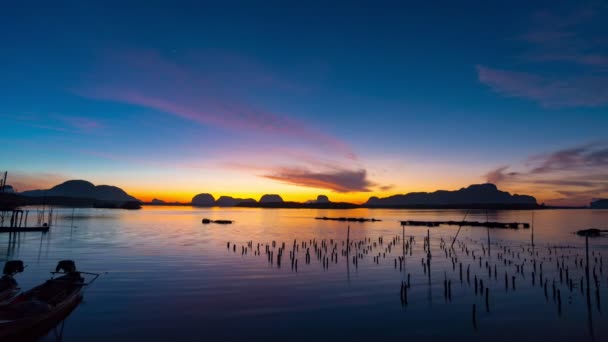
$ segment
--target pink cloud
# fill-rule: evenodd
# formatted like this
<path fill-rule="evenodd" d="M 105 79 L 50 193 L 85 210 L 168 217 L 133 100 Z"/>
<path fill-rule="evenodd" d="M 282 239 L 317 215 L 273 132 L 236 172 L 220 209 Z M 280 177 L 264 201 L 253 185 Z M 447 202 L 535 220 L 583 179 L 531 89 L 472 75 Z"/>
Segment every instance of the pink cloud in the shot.
<path fill-rule="evenodd" d="M 343 193 L 354 192 L 371 192 L 370 187 L 374 186 L 374 183 L 367 179 L 367 174 L 365 170 L 357 170 L 353 171 L 347 170 L 338 170 L 331 172 L 312 172 L 306 169 L 298 168 L 281 168 L 270 174 L 264 175 L 263 177 L 283 182 L 289 184 L 314 188 L 331 190 L 337 192 Z"/>
<path fill-rule="evenodd" d="M 215 127 L 282 139 L 286 139 L 318 148 L 327 149 L 351 159 L 356 159 L 355 154 L 346 143 L 289 114 L 266 110 L 251 100 L 260 92 L 290 91 L 296 87 L 251 62 L 233 57 L 215 53 L 192 53 L 181 60 L 181 63 L 170 61 L 157 53 L 148 51 L 140 52 L 130 51 L 124 54 L 111 54 L 96 72 L 90 75 L 86 85 L 75 91 L 79 94 L 91 98 L 121 102 L 150 108 L 188 120 Z"/>

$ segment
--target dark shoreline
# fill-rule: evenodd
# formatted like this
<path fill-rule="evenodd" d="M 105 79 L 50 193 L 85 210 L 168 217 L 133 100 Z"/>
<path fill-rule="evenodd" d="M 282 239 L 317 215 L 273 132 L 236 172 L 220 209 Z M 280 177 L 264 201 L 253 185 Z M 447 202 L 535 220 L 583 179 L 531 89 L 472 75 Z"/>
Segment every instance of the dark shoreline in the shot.
<path fill-rule="evenodd" d="M 21 196 L 17 194 L 4 194 L 0 196 L 0 210 L 11 210 L 19 207 L 31 205 L 48 205 L 81 208 L 137 209 L 143 206 L 182 206 L 202 208 L 208 208 L 212 207 L 223 208 L 257 208 L 280 209 L 353 209 L 363 208 L 372 209 L 411 209 L 428 210 L 449 209 L 472 210 L 537 210 L 566 209 L 570 210 L 581 209 L 594 209 L 588 206 L 578 207 L 535 205 L 509 204 L 504 205 L 496 204 L 478 204 L 448 205 L 413 205 L 391 206 L 357 204 L 344 202 L 314 203 L 285 202 L 265 203 L 241 203 L 234 206 L 193 206 L 192 203 L 181 203 L 123 202 L 104 201 L 88 198 L 58 197 L 59 196 L 47 197 L 31 197 Z"/>

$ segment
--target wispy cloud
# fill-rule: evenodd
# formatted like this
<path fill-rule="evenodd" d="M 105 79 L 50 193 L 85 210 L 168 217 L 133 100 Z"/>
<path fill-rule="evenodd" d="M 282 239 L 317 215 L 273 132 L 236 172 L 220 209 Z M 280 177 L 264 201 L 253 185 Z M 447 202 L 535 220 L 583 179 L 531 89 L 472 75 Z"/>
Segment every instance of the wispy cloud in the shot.
<path fill-rule="evenodd" d="M 64 124 L 77 130 L 83 132 L 90 132 L 101 129 L 105 127 L 100 121 L 92 118 L 87 117 L 65 116 L 57 116 L 58 120 L 62 121 Z"/>
<path fill-rule="evenodd" d="M 523 42 L 527 43 L 527 53 L 523 56 L 532 61 L 564 62 L 586 66 L 601 67 L 608 67 L 608 54 L 606 54 L 606 48 L 608 44 L 600 28 L 604 25 L 605 16 L 608 9 L 604 6 L 595 6 L 587 4 L 586 6 L 571 9 L 566 12 L 560 13 L 552 11 L 539 11 L 532 16 L 532 23 L 528 30 L 519 37 Z"/>
<path fill-rule="evenodd" d="M 371 192 L 370 188 L 376 184 L 367 179 L 367 174 L 365 170 L 358 170 L 354 171 L 344 170 L 339 170 L 331 172 L 312 172 L 306 169 L 296 168 L 282 168 L 271 174 L 264 175 L 265 178 L 271 179 L 290 184 L 321 189 L 331 190 L 342 193 L 353 192 Z"/>
<path fill-rule="evenodd" d="M 523 98 L 535 101 L 545 107 L 600 107 L 608 105 L 608 55 L 608 42 L 603 34 L 602 28 L 608 9 L 604 6 L 574 8 L 562 14 L 551 11 L 541 11 L 533 15 L 526 31 L 518 36 L 516 40 L 523 43 L 522 51 L 513 56 L 524 69 L 530 66 L 538 67 L 543 62 L 542 71 L 532 72 L 479 65 L 477 67 L 478 80 L 503 96 Z"/>
<path fill-rule="evenodd" d="M 545 193 L 547 202 L 554 204 L 567 204 L 584 205 L 589 203 L 593 198 L 608 197 L 608 142 L 597 142 L 579 146 L 530 157 L 525 163 L 527 169 L 509 172 L 510 166 L 502 166 L 490 171 L 484 175 L 486 181 L 510 187 L 533 189 Z"/>
<path fill-rule="evenodd" d="M 83 116 L 74 116 L 51 114 L 44 116 L 29 113 L 31 114 L 22 114 L 10 116 L 11 120 L 15 120 L 20 123 L 30 127 L 66 133 L 86 134 L 93 133 L 102 129 L 105 127 L 99 120 Z M 0 115 L 0 117 L 9 117 L 6 115 Z"/>
<path fill-rule="evenodd" d="M 564 171 L 585 169 L 592 168 L 608 168 L 608 147 L 603 144 L 598 145 L 594 144 L 587 145 L 561 150 L 545 155 L 532 157 L 530 161 L 540 161 L 539 165 L 531 170 L 532 173 L 545 173 L 553 171 Z"/>
<path fill-rule="evenodd" d="M 296 117 L 290 113 L 281 113 L 263 108 L 257 101 L 253 101 L 257 93 L 266 92 L 280 93 L 292 91 L 297 87 L 272 73 L 242 59 L 223 55 L 199 53 L 194 53 L 178 62 L 153 51 L 132 51 L 122 54 L 111 54 L 98 69 L 88 77 L 87 84 L 75 91 L 81 95 L 92 98 L 121 102 L 150 108 L 204 125 L 280 139 L 308 145 L 318 149 L 330 149 L 335 153 L 350 159 L 356 159 L 355 154 L 345 142 Z"/>
<path fill-rule="evenodd" d="M 530 73 L 495 69 L 484 66 L 477 65 L 478 80 L 496 92 L 509 97 L 519 97 L 534 100 L 546 107 L 570 107 L 583 106 L 594 107 L 608 105 L 608 75 L 586 76 L 557 76 L 546 77 Z"/>
<path fill-rule="evenodd" d="M 378 186 L 378 189 L 381 191 L 387 191 L 391 190 L 395 188 L 395 185 L 391 184 L 387 185 Z"/>
<path fill-rule="evenodd" d="M 501 182 L 506 179 L 507 179 L 508 175 L 504 172 L 510 167 L 508 166 L 502 166 L 498 168 L 493 170 L 492 170 L 484 175 L 486 179 L 486 181 L 490 183 L 497 184 Z"/>

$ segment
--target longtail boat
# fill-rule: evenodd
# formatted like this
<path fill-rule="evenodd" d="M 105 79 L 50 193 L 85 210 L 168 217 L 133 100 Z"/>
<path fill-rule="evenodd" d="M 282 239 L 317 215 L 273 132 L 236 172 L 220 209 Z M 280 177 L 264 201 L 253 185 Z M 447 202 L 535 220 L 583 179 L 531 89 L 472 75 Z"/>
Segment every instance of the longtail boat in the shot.
<path fill-rule="evenodd" d="M 93 273 L 77 271 L 73 260 L 64 260 L 59 262 L 52 278 L 42 284 L 20 294 L 7 304 L 0 307 L 0 341 L 13 340 L 21 341 L 43 336 L 51 329 L 66 318 L 78 305 L 82 299 L 84 287 L 92 283 L 100 275 Z M 89 283 L 85 283 L 84 274 L 95 276 Z"/>
<path fill-rule="evenodd" d="M 0 305 L 8 300 L 14 297 L 20 290 L 18 286 L 17 281 L 13 278 L 16 274 L 24 271 L 24 265 L 22 261 L 18 260 L 12 260 L 6 262 L 4 266 L 2 278 L 1 276 L 0 281 Z"/>

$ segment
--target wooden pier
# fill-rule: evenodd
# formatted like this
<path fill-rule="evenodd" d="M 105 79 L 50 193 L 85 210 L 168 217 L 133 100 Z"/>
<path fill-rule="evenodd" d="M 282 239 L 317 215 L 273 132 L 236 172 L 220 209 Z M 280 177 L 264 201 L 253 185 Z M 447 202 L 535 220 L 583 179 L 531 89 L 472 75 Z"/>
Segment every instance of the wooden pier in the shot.
<path fill-rule="evenodd" d="M 529 223 L 512 222 L 489 222 L 467 221 L 421 221 L 407 220 L 405 221 L 400 221 L 402 226 L 413 226 L 436 227 L 443 225 L 470 226 L 477 227 L 497 228 L 504 229 L 517 229 L 522 228 L 527 229 L 531 228 Z"/>
<path fill-rule="evenodd" d="M 51 209 L 45 212 L 44 210 L 36 212 L 37 216 L 36 220 L 38 224 L 34 225 L 28 225 L 29 210 L 24 210 L 17 209 L 13 210 L 0 210 L 0 233 L 38 232 L 48 232 L 54 219 L 56 219 L 53 214 L 53 210 Z"/>
<path fill-rule="evenodd" d="M 28 232 L 48 232 L 50 228 L 49 226 L 36 226 L 32 227 L 0 227 L 0 233 L 9 233 Z"/>
<path fill-rule="evenodd" d="M 347 217 L 315 217 L 316 220 L 329 220 L 336 221 L 357 222 L 376 222 L 381 221 L 381 220 L 373 218 L 367 218 Z"/>

